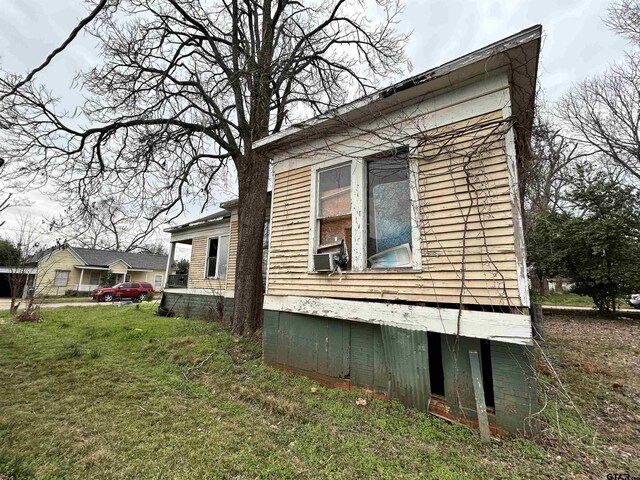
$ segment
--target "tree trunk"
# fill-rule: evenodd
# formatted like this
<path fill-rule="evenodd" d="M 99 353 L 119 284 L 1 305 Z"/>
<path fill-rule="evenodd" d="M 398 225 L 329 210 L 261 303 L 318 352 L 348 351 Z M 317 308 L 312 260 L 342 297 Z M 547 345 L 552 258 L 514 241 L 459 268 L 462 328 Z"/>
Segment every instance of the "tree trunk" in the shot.
<path fill-rule="evenodd" d="M 267 159 L 248 149 L 244 155 L 235 160 L 238 176 L 239 195 L 238 242 L 236 261 L 235 283 L 232 333 L 237 336 L 255 333 L 262 325 L 263 284 L 262 277 L 263 234 L 267 204 L 267 193 L 269 173 L 269 163 Z"/>

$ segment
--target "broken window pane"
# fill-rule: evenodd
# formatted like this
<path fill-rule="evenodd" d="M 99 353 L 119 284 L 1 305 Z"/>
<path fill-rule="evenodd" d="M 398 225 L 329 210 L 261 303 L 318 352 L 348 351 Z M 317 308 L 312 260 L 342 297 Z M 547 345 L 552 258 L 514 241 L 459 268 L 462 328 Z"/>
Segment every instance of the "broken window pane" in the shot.
<path fill-rule="evenodd" d="M 318 218 L 334 217 L 345 215 L 351 215 L 351 168 L 349 164 L 339 167 L 319 172 L 318 184 L 319 188 Z"/>
<path fill-rule="evenodd" d="M 370 267 L 378 267 L 385 268 L 411 266 L 412 231 L 411 226 L 411 205 L 409 185 L 409 167 L 407 154 L 401 154 L 390 157 L 367 161 L 367 195 L 368 203 L 367 215 L 368 219 L 367 234 L 367 254 Z"/>

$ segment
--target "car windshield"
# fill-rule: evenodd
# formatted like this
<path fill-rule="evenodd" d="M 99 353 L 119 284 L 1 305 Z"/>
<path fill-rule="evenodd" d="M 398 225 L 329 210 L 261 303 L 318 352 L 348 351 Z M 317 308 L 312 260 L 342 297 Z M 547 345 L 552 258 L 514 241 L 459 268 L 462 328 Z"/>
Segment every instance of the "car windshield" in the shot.
<path fill-rule="evenodd" d="M 117 284 L 112 287 L 113 288 L 122 288 L 124 284 L 120 283 L 121 284 Z"/>

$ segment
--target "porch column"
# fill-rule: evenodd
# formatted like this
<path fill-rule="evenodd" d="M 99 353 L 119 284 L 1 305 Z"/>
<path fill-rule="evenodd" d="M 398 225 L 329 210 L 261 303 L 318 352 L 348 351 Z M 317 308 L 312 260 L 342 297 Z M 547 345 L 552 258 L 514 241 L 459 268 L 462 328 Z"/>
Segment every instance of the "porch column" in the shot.
<path fill-rule="evenodd" d="M 81 270 L 79 282 L 77 290 L 78 293 L 80 291 L 83 279 L 84 269 L 79 269 Z"/>
<path fill-rule="evenodd" d="M 168 281 L 172 265 L 174 260 L 176 242 L 170 242 L 169 254 L 168 259 L 166 270 L 165 272 L 164 283 L 165 289 L 168 285 Z"/>

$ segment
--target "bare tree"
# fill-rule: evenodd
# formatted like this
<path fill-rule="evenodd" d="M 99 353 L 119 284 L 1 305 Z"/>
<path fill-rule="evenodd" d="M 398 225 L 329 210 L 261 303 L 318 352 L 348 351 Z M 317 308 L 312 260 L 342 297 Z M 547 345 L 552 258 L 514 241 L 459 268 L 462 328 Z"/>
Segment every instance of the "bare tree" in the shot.
<path fill-rule="evenodd" d="M 151 253 L 160 253 L 166 242 L 158 234 L 158 230 L 153 222 L 140 221 L 138 211 L 135 205 L 131 206 L 125 201 L 116 198 L 89 202 L 85 209 L 72 206 L 66 208 L 64 214 L 46 221 L 50 231 L 59 241 L 69 243 L 75 246 L 130 252 L 141 251 Z M 67 203 L 72 204 L 71 198 L 67 198 Z"/>
<path fill-rule="evenodd" d="M 571 89 L 562 99 L 559 104 L 559 114 L 571 128 L 571 136 L 595 153 L 611 160 L 626 169 L 629 174 L 640 181 L 640 54 L 629 54 L 625 63 L 611 67 L 605 74 L 582 82 Z"/>
<path fill-rule="evenodd" d="M 0 198 L 0 213 L 4 212 L 5 210 L 9 208 L 10 204 L 9 202 L 11 198 L 11 194 L 6 194 L 4 197 Z M 0 227 L 2 227 L 6 222 L 6 220 L 0 220 Z"/>
<path fill-rule="evenodd" d="M 18 229 L 16 234 L 14 243 L 17 249 L 16 255 L 9 266 L 11 271 L 8 275 L 11 296 L 10 313 L 15 315 L 22 302 L 22 298 L 27 299 L 27 310 L 31 311 L 33 307 L 33 299 L 36 281 L 35 269 L 37 252 L 42 250 L 43 246 L 40 241 L 40 236 L 37 224 L 29 216 L 21 216 L 18 222 Z M 30 293 L 27 289 L 31 289 Z"/>
<path fill-rule="evenodd" d="M 236 276 L 233 332 L 237 335 L 258 330 L 262 316 L 262 241 L 270 163 L 253 150 L 256 141 L 280 130 L 299 115 L 323 112 L 348 100 L 351 92 L 366 94 L 388 73 L 399 73 L 406 62 L 404 46 L 408 37 L 394 30 L 402 7 L 399 0 L 377 0 L 377 21 L 366 17 L 367 3 L 342 0 L 304 2 L 263 0 L 259 2 L 226 0 L 212 2 L 177 0 L 101 0 L 77 28 L 87 25 L 101 47 L 102 65 L 80 76 L 77 83 L 90 94 L 79 118 L 59 111 L 52 93 L 32 82 L 35 74 L 76 36 L 78 28 L 49 58 L 26 77 L 7 76 L 0 85 L 4 91 L 2 108 L 11 120 L 9 140 L 2 149 L 23 177 L 60 181 L 74 191 L 85 207 L 91 197 L 135 192 L 142 218 L 152 222 L 183 212 L 185 199 L 198 195 L 205 204 L 211 199 L 211 185 L 231 160 L 237 172 L 239 192 L 239 239 Z"/>
<path fill-rule="evenodd" d="M 563 198 L 570 183 L 574 171 L 572 167 L 577 160 L 585 156 L 578 143 L 566 137 L 561 126 L 555 123 L 547 111 L 539 110 L 535 118 L 531 133 L 531 161 L 523 176 L 525 211 L 524 226 L 526 231 L 529 221 L 539 214 L 561 209 Z"/>
<path fill-rule="evenodd" d="M 621 35 L 626 37 L 640 47 L 640 1 L 636 0 L 621 0 L 611 4 L 608 10 L 608 15 L 605 22 L 612 30 Z"/>
<path fill-rule="evenodd" d="M 586 80 L 576 85 L 566 93 L 559 103 L 559 114 L 570 128 L 569 134 L 605 162 L 609 161 L 625 169 L 628 174 L 640 181 L 640 53 L 637 48 L 627 54 L 623 61 L 614 65 L 601 75 Z M 636 0 L 620 0 L 611 4 L 608 10 L 608 16 L 604 21 L 612 30 L 632 41 L 635 47 L 640 47 L 640 2 Z"/>

